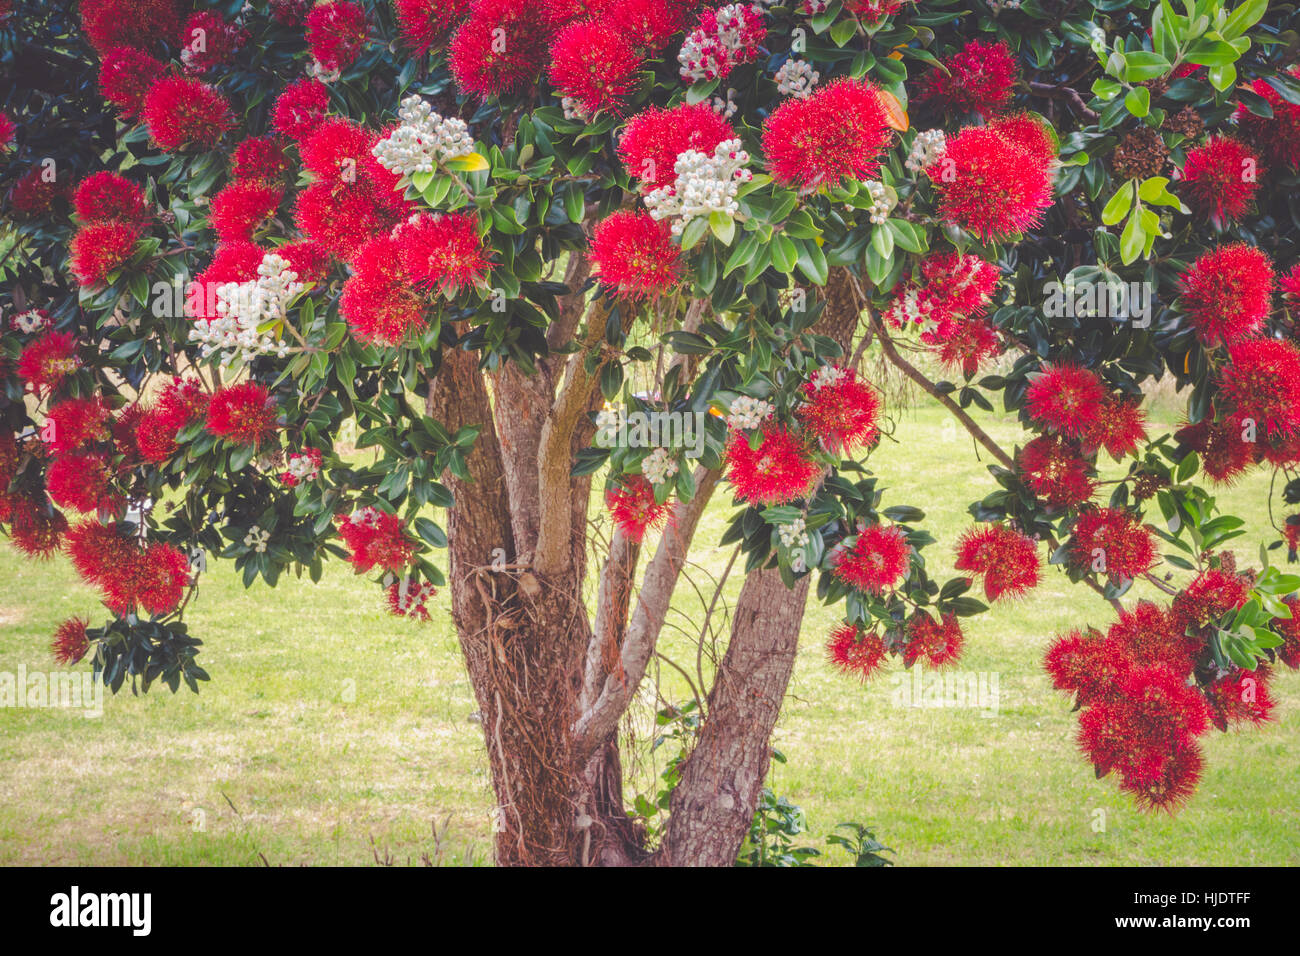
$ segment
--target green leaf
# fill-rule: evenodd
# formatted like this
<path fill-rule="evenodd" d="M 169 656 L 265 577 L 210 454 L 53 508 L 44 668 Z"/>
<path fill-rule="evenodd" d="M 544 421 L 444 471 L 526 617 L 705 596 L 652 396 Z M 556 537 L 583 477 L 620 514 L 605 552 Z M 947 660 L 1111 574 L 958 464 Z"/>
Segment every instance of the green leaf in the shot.
<path fill-rule="evenodd" d="M 1134 182 L 1130 180 L 1124 183 L 1104 207 L 1101 216 L 1102 222 L 1106 225 L 1114 225 L 1123 220 L 1133 203 L 1134 191 Z"/>
<path fill-rule="evenodd" d="M 1125 104 L 1128 111 L 1136 117 L 1143 118 L 1147 116 L 1150 110 L 1150 91 L 1145 87 L 1133 87 L 1126 93 Z"/>

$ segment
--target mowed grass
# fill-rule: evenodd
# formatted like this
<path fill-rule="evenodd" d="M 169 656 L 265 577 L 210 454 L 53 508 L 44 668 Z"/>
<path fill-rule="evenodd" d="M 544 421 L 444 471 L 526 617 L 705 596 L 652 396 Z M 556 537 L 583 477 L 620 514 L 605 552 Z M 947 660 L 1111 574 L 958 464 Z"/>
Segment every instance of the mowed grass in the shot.
<path fill-rule="evenodd" d="M 288 577 L 279 588 L 244 590 L 228 564 L 214 563 L 187 618 L 206 644 L 200 659 L 213 678 L 197 695 L 156 688 L 147 695 L 109 698 L 102 719 L 55 709 L 0 708 L 0 862 L 11 864 L 322 864 L 490 862 L 492 799 L 479 724 L 443 595 L 432 623 L 418 627 L 385 614 L 378 586 L 335 562 L 318 585 Z M 1054 634 L 1084 623 L 1105 626 L 1114 614 L 1095 594 L 1052 570 L 1032 596 L 968 621 L 962 672 L 997 675 L 998 707 L 911 708 L 898 705 L 899 664 L 865 687 L 838 676 L 823 661 L 822 639 L 839 615 L 812 599 L 776 745 L 789 762 L 775 767 L 770 784 L 806 810 L 809 842 L 815 845 L 840 821 L 869 822 L 902 864 L 1296 864 L 1300 853 L 1300 674 L 1281 670 L 1273 682 L 1279 720 L 1263 729 L 1207 736 L 1205 777 L 1195 798 L 1177 817 L 1144 815 L 1075 753 L 1075 717 L 1040 670 L 1041 653 Z M 965 505 L 995 487 L 970 443 L 935 406 L 921 405 L 904 415 L 870 464 L 887 488 L 884 503 L 921 505 L 938 544 L 926 554 L 941 581 L 951 573 L 951 545 L 970 521 Z M 63 560 L 34 564 L 0 545 L 0 672 L 51 670 L 48 635 L 69 614 L 96 614 L 96 599 Z M 659 699 L 681 703 L 691 692 L 671 663 L 694 675 L 703 613 L 732 550 L 713 547 L 731 510 L 725 493 L 710 508 L 661 645 Z M 655 692 L 648 686 L 626 729 L 632 744 L 628 792 L 649 792 L 673 745 L 650 751 Z M 1236 542 L 1245 561 L 1267 536 L 1267 477 L 1259 475 L 1219 495 L 1225 509 L 1248 518 L 1252 533 Z M 702 671 L 725 640 L 726 608 L 740 589 L 735 569 L 726 582 Z M 988 414 L 982 422 L 1008 449 L 1021 431 L 1010 419 Z M 849 857 L 835 849 L 819 862 L 846 865 Z"/>

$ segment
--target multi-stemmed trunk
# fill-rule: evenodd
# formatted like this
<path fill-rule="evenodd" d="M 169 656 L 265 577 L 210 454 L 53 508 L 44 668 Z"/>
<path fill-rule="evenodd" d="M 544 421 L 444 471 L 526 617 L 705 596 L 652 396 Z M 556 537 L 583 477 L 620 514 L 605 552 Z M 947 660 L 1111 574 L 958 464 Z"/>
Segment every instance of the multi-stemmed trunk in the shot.
<path fill-rule="evenodd" d="M 682 769 L 659 846 L 651 849 L 625 809 L 618 727 L 645 674 L 701 514 L 720 482 L 719 472 L 697 468 L 695 497 L 678 505 L 653 554 L 616 532 L 600 569 L 594 616 L 583 595 L 588 556 L 587 523 L 591 478 L 570 476 L 574 453 L 591 441 L 590 415 L 600 401 L 595 376 L 584 363 L 585 350 L 601 348 L 605 320 L 576 293 L 567 300 L 550 332 L 555 346 L 582 334 L 579 352 L 544 359 L 533 376 L 512 368 L 485 374 L 470 351 L 450 351 L 430 385 L 428 411 L 451 429 L 479 425 L 480 434 L 468 460 L 469 481 L 448 477 L 456 501 L 449 518 L 451 602 L 466 666 L 476 696 L 498 805 L 493 813 L 497 862 L 504 865 L 730 865 L 748 829 L 767 773 L 772 733 L 792 670 L 808 589 L 807 576 L 790 590 L 773 569 L 748 574 L 736 605 L 730 639 L 707 696 L 704 721 Z M 828 303 L 818 329 L 849 348 L 859 315 L 845 274 L 837 272 L 826 292 Z M 585 267 L 577 262 L 565 278 L 575 291 L 585 279 Z"/>

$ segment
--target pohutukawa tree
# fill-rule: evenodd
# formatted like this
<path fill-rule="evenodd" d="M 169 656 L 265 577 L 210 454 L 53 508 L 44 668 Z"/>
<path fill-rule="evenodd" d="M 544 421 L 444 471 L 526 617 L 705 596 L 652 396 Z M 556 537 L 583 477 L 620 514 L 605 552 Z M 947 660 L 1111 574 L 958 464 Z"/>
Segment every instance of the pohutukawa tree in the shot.
<path fill-rule="evenodd" d="M 74 13 L 26 0 L 2 3 L 5 219 L 0 519 L 16 547 L 39 560 L 61 551 L 103 595 L 104 612 L 59 627 L 55 656 L 91 666 L 113 690 L 207 680 L 184 617 L 214 559 L 231 559 L 249 587 L 348 560 L 398 616 L 426 619 L 445 588 L 480 711 L 498 806 L 497 860 L 508 864 L 731 863 L 754 815 L 810 589 L 843 614 L 826 651 L 849 678 L 869 679 L 887 658 L 938 668 L 961 657 L 964 619 L 1034 589 L 1049 565 L 1109 599 L 1119 616 L 1057 637 L 1044 662 L 1057 688 L 1075 697 L 1083 755 L 1146 808 L 1173 809 L 1195 791 L 1206 732 L 1270 719 L 1269 670 L 1300 664 L 1299 577 L 1278 568 L 1300 540 L 1300 479 L 1300 356 L 1294 340 L 1300 99 L 1291 8 L 1225 1 L 847 0 L 715 5 L 683 0 L 398 0 L 387 2 L 83 0 Z M 624 804 L 619 732 L 652 660 L 679 579 L 708 506 L 731 510 L 725 535 L 743 579 L 724 656 L 716 662 L 653 839 Z M 866 467 L 888 419 L 878 368 L 899 372 L 968 429 L 992 476 L 959 540 L 935 541 L 918 506 L 895 501 Z M 1277 472 L 1272 530 L 1216 512 L 1213 487 L 1258 467 Z M 1186 399 L 1185 423 L 1170 435 L 1149 426 L 1143 400 L 1162 376 Z M 1024 426 L 1015 448 L 996 444 L 970 412 L 997 404 Z M 1238 565 L 1225 543 L 1249 532 L 1262 541 L 1257 567 Z M 955 550 L 957 577 L 937 581 L 926 558 Z"/>

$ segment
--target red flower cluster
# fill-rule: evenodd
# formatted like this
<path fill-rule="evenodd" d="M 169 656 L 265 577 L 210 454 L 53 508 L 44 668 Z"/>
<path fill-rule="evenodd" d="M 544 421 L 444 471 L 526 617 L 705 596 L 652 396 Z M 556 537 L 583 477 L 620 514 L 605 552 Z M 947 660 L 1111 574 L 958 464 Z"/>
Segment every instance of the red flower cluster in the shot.
<path fill-rule="evenodd" d="M 855 624 L 843 623 L 832 629 L 826 648 L 826 655 L 829 663 L 844 674 L 856 676 L 863 681 L 869 680 L 883 665 L 886 650 L 883 640 L 874 632 L 863 632 Z"/>
<path fill-rule="evenodd" d="M 613 3 L 603 4 L 603 18 L 626 33 L 635 45 L 649 54 L 656 53 L 665 47 L 673 36 L 685 27 L 687 14 L 694 5 L 693 0 L 684 0 L 680 2 L 665 2 L 661 0 L 619 0 Z"/>
<path fill-rule="evenodd" d="M 58 457 L 50 463 L 46 473 L 46 489 L 52 501 L 58 506 L 82 512 L 107 515 L 117 512 L 124 503 L 123 497 L 112 489 L 114 471 L 107 454 L 93 451 L 84 451 Z"/>
<path fill-rule="evenodd" d="M 746 434 L 737 431 L 732 434 L 726 449 L 726 456 L 729 467 L 728 477 L 738 498 L 751 504 L 783 504 L 805 496 L 811 492 L 821 474 L 821 467 L 810 458 L 804 443 L 782 425 L 770 425 L 763 428 L 758 448 L 752 448 Z"/>
<path fill-rule="evenodd" d="M 1235 412 L 1237 421 L 1244 423 L 1253 422 L 1259 434 L 1270 438 L 1291 436 L 1300 430 L 1300 351 L 1289 341 L 1261 338 L 1244 341 L 1229 348 L 1229 362 L 1220 370 L 1220 396 Z"/>
<path fill-rule="evenodd" d="M 1084 450 L 1090 454 L 1097 454 L 1102 447 L 1117 461 L 1136 450 L 1147 435 L 1146 417 L 1137 401 L 1109 395 L 1097 407 L 1096 416 L 1084 429 L 1083 442 Z"/>
<path fill-rule="evenodd" d="M 417 285 L 451 296 L 463 289 L 483 283 L 491 266 L 479 235 L 477 218 L 469 213 L 435 214 L 421 213 L 416 217 L 399 224 L 392 233 L 403 268 Z"/>
<path fill-rule="evenodd" d="M 1223 344 L 1231 345 L 1257 334 L 1269 314 L 1275 282 L 1271 261 L 1263 251 L 1240 242 L 1219 247 L 1200 256 L 1180 279 L 1181 296 L 1179 305 L 1196 331 L 1201 342 L 1211 347 Z"/>
<path fill-rule="evenodd" d="M 209 432 L 234 444 L 260 447 L 275 440 L 278 429 L 278 410 L 274 399 L 263 386 L 254 382 L 246 382 L 220 388 L 209 398 L 206 414 L 206 427 Z"/>
<path fill-rule="evenodd" d="M 75 451 L 86 445 L 107 441 L 110 437 L 109 423 L 111 419 L 111 411 L 99 397 L 65 399 L 51 406 L 41 433 L 48 443 L 51 452 L 57 456 Z"/>
<path fill-rule="evenodd" d="M 656 498 L 653 486 L 642 474 L 628 474 L 620 477 L 617 482 L 606 491 L 606 506 L 610 511 L 615 527 L 631 540 L 640 542 L 649 528 L 661 526 L 671 509 L 667 502 L 659 503 Z"/>
<path fill-rule="evenodd" d="M 959 660 L 962 651 L 964 636 L 956 615 L 944 614 L 939 621 L 924 611 L 919 611 L 908 621 L 908 641 L 903 653 L 904 664 L 910 668 L 917 660 L 924 659 L 930 667 L 938 668 Z"/>
<path fill-rule="evenodd" d="M 672 289 L 680 279 L 680 249 L 672 243 L 667 221 L 657 221 L 647 213 L 619 210 L 598 224 L 593 233 L 590 256 L 603 282 L 616 290 L 620 296 L 632 300 L 657 296 Z"/>
<path fill-rule="evenodd" d="M 1300 166 L 1300 106 L 1283 99 L 1273 85 L 1261 78 L 1254 81 L 1251 88 L 1255 94 L 1264 98 L 1272 108 L 1272 117 L 1261 117 L 1240 105 L 1237 114 L 1238 127 L 1242 138 L 1248 142 L 1257 144 L 1272 164 L 1277 167 L 1286 166 L 1293 170 Z M 1300 77 L 1300 67 L 1292 66 L 1289 71 L 1293 77 Z"/>
<path fill-rule="evenodd" d="M 1171 606 L 1172 619 L 1176 628 L 1181 632 L 1206 628 L 1219 622 L 1228 612 L 1240 609 L 1249 600 L 1252 583 L 1249 578 L 1222 567 L 1213 567 L 1204 571 L 1189 583 L 1174 599 Z"/>
<path fill-rule="evenodd" d="M 985 241 L 1005 239 L 1037 225 L 1052 202 L 1052 183 L 1055 151 L 1046 132 L 1038 122 L 1023 116 L 997 119 L 984 126 L 965 128 L 947 143 L 943 159 L 926 167 L 940 195 L 940 217 L 972 232 Z"/>
<path fill-rule="evenodd" d="M 75 372 L 81 364 L 77 354 L 78 345 L 76 337 L 71 333 L 62 333 L 50 330 L 23 348 L 16 367 L 17 372 L 37 394 L 47 394 L 57 388 L 67 376 Z"/>
<path fill-rule="evenodd" d="M 62 622 L 54 634 L 51 644 L 51 649 L 55 659 L 60 664 L 75 664 L 84 658 L 90 647 L 87 635 L 87 620 L 74 617 Z"/>
<path fill-rule="evenodd" d="M 1029 417 L 1042 427 L 1067 438 L 1079 438 L 1089 431 L 1108 395 L 1106 388 L 1093 371 L 1068 363 L 1046 364 L 1033 376 L 1026 392 L 1026 409 Z"/>
<path fill-rule="evenodd" d="M 214 88 L 193 77 L 167 76 L 154 84 L 144 99 L 142 117 L 154 141 L 163 151 L 175 151 L 187 148 L 213 149 L 234 125 L 234 118 L 229 102 Z"/>
<path fill-rule="evenodd" d="M 600 20 L 583 20 L 564 26 L 556 35 L 551 47 L 548 79 L 562 96 L 572 99 L 583 114 L 590 116 L 602 110 L 621 114 L 627 96 L 635 89 L 642 61 L 633 44 L 633 38 L 624 30 L 612 22 Z"/>
<path fill-rule="evenodd" d="M 309 49 L 316 63 L 327 72 L 344 71 L 355 62 L 365 45 L 368 29 L 365 10 L 361 5 L 350 0 L 330 0 L 316 6 L 306 17 L 306 37 Z"/>
<path fill-rule="evenodd" d="M 410 577 L 391 583 L 386 590 L 387 607 L 392 615 L 400 617 L 407 617 L 424 622 L 431 620 L 427 604 L 438 593 L 430 582 L 418 582 Z"/>
<path fill-rule="evenodd" d="M 66 183 L 60 181 L 50 168 L 43 165 L 36 165 L 18 179 L 10 191 L 8 199 L 11 210 L 23 218 L 39 218 L 50 214 L 58 202 L 67 197 L 69 190 Z"/>
<path fill-rule="evenodd" d="M 291 168 L 282 144 L 275 136 L 248 137 L 239 143 L 232 155 L 230 173 L 233 181 L 254 182 L 266 185 L 281 184 Z"/>
<path fill-rule="evenodd" d="M 91 223 L 79 230 L 70 243 L 69 266 L 80 284 L 84 286 L 91 286 L 108 281 L 113 272 L 126 263 L 133 253 L 140 234 L 138 227 L 116 222 Z"/>
<path fill-rule="evenodd" d="M 186 379 L 176 378 L 165 386 L 153 406 L 139 414 L 135 428 L 135 445 L 144 461 L 159 465 L 169 459 L 175 452 L 177 435 L 183 429 L 207 415 L 208 397 L 202 390 L 200 382 L 194 378 Z"/>
<path fill-rule="evenodd" d="M 339 309 L 359 340 L 391 346 L 400 345 L 411 333 L 418 334 L 427 328 L 428 303 L 416 290 L 411 276 L 404 267 L 403 248 L 395 238 L 382 235 L 365 243 L 353 260 L 353 275 L 344 283 Z"/>
<path fill-rule="evenodd" d="M 124 264 L 133 253 L 137 242 L 144 234 L 149 220 L 143 193 L 139 186 L 114 173 L 102 171 L 85 178 L 74 194 L 74 207 L 83 225 L 71 242 L 70 267 L 82 285 L 93 285 L 106 281 L 109 275 Z"/>
<path fill-rule="evenodd" d="M 1209 138 L 1205 144 L 1188 151 L 1182 171 L 1182 179 L 1191 207 L 1208 216 L 1218 229 L 1243 219 L 1254 199 L 1264 170 L 1255 151 L 1240 140 L 1229 136 L 1217 135 Z"/>
<path fill-rule="evenodd" d="M 235 54 L 250 40 L 248 31 L 234 23 L 226 20 L 214 11 L 200 11 L 191 15 L 180 34 L 181 58 L 188 73 L 198 75 L 216 66 L 226 65 L 234 61 Z"/>
<path fill-rule="evenodd" d="M 1211 720 L 1218 729 L 1225 732 L 1232 726 L 1248 725 L 1259 726 L 1274 719 L 1275 702 L 1269 694 L 1267 683 L 1271 673 L 1266 666 L 1261 666 L 1254 671 L 1235 669 L 1213 681 L 1205 688 L 1211 714 Z"/>
<path fill-rule="evenodd" d="M 415 552 L 415 545 L 407 535 L 398 516 L 367 506 L 348 516 L 338 518 L 339 533 L 351 552 L 348 558 L 358 573 L 364 573 L 376 567 L 397 573 L 406 568 L 411 562 Z"/>
<path fill-rule="evenodd" d="M 1095 482 L 1089 474 L 1088 463 L 1082 458 L 1077 446 L 1058 436 L 1042 435 L 1030 441 L 1020 452 L 1017 462 L 1018 469 L 1029 490 L 1049 504 L 1060 507 L 1073 507 L 1090 499 L 1095 491 Z"/>
<path fill-rule="evenodd" d="M 641 181 L 641 189 L 648 191 L 673 183 L 676 177 L 675 166 L 678 156 L 689 149 L 711 156 L 717 144 L 735 137 L 734 129 L 705 103 L 690 105 L 683 103 L 671 109 L 650 108 L 634 116 L 628 123 L 619 142 L 618 153 L 631 176 Z"/>
<path fill-rule="evenodd" d="M 762 148 L 774 179 L 783 185 L 796 186 L 802 193 L 809 193 L 823 186 L 837 185 L 843 178 L 870 179 L 879 173 L 881 152 L 892 139 L 886 111 L 874 86 L 864 81 L 841 78 L 818 90 L 810 97 L 789 99 L 770 115 L 764 125 Z"/>
<path fill-rule="evenodd" d="M 88 41 L 101 53 L 123 46 L 147 49 L 156 48 L 160 42 L 178 36 L 181 24 L 180 4 L 175 0 L 81 0 L 79 5 L 82 28 Z"/>
<path fill-rule="evenodd" d="M 544 8 L 534 0 L 471 0 L 468 19 L 457 29 L 451 40 L 449 65 L 457 84 L 463 92 L 484 98 L 518 92 L 538 78 L 546 60 L 552 28 L 547 22 Z"/>
<path fill-rule="evenodd" d="M 831 453 L 836 454 L 872 446 L 879 437 L 878 419 L 880 408 L 879 396 L 871 385 L 859 379 L 855 370 L 826 366 L 800 388 L 805 400 L 796 410 L 796 416 L 804 427 Z"/>
<path fill-rule="evenodd" d="M 209 223 L 222 243 L 250 242 L 255 232 L 275 214 L 283 197 L 283 189 L 253 180 L 234 180 L 221 189 L 212 199 Z"/>
<path fill-rule="evenodd" d="M 878 595 L 896 587 L 907 574 L 912 552 L 905 533 L 900 528 L 875 524 L 860 531 L 843 553 L 833 572 L 836 578 L 862 591 Z"/>
<path fill-rule="evenodd" d="M 1264 447 L 1262 442 L 1246 442 L 1246 430 L 1241 424 L 1228 419 L 1218 420 L 1206 419 L 1194 424 L 1187 425 L 1175 432 L 1175 438 L 1182 444 L 1199 454 L 1203 471 L 1216 483 L 1231 483 L 1255 463 L 1256 453 Z"/>
<path fill-rule="evenodd" d="M 164 64 L 147 53 L 129 46 L 120 46 L 103 53 L 99 75 L 99 85 L 102 96 L 121 110 L 124 118 L 131 119 L 140 113 L 149 90 L 162 78 L 166 71 Z"/>
<path fill-rule="evenodd" d="M 290 83 L 276 100 L 272 112 L 271 122 L 277 132 L 295 141 L 303 141 L 323 122 L 328 112 L 329 96 L 327 87 L 315 79 L 303 78 Z"/>
<path fill-rule="evenodd" d="M 1089 508 L 1078 516 L 1073 527 L 1070 553 L 1077 566 L 1106 574 L 1111 581 L 1132 580 L 1150 569 L 1156 563 L 1156 548 L 1151 534 L 1135 515 L 1125 509 L 1111 508 Z"/>
<path fill-rule="evenodd" d="M 38 502 L 26 496 L 11 496 L 8 503 L 11 540 L 16 547 L 27 556 L 38 559 L 48 558 L 60 549 L 63 536 L 68 527 L 66 519 L 62 513 L 45 502 Z"/>
<path fill-rule="evenodd" d="M 1005 596 L 1020 597 L 1038 585 L 1041 564 L 1035 541 L 1014 529 L 1000 525 L 984 525 L 969 529 L 959 537 L 956 551 L 957 557 L 954 568 L 959 571 L 968 571 L 983 578 L 984 592 L 989 601 L 995 601 Z"/>
<path fill-rule="evenodd" d="M 446 43 L 457 24 L 470 12 L 470 0 L 394 0 L 394 10 L 401 35 L 408 48 L 417 56 L 421 56 L 434 47 L 440 47 Z"/>
<path fill-rule="evenodd" d="M 142 609 L 152 615 L 161 616 L 173 612 L 180 603 L 189 579 L 189 563 L 184 554 L 168 543 L 158 542 L 143 546 L 134 533 L 134 526 L 87 521 L 72 528 L 67 532 L 65 548 L 73 566 L 83 579 L 103 592 L 105 603 L 114 614 L 123 615 Z"/>
<path fill-rule="evenodd" d="M 972 39 L 922 79 L 918 99 L 931 105 L 940 112 L 950 115 L 975 111 L 986 119 L 1005 111 L 1010 105 L 1018 70 L 1011 52 L 1003 42 L 986 43 Z"/>

